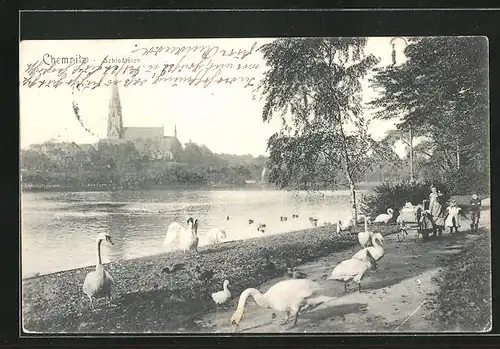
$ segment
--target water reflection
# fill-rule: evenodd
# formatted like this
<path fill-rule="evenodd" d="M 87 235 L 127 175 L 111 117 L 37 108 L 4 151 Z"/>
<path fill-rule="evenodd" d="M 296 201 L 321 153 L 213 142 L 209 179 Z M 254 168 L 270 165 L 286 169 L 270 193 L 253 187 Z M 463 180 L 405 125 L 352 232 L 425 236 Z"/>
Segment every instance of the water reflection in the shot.
<path fill-rule="evenodd" d="M 174 221 L 184 224 L 189 216 L 199 219 L 200 246 L 209 242 L 205 232 L 214 227 L 225 229 L 229 240 L 244 239 L 263 235 L 256 228 L 256 223 L 266 223 L 266 234 L 276 234 L 310 227 L 309 216 L 318 217 L 320 225 L 324 221 L 336 221 L 349 213 L 349 191 L 322 192 L 314 195 L 303 192 L 287 192 L 272 190 L 233 190 L 215 191 L 175 190 L 143 191 L 100 192 L 22 193 L 22 261 L 23 275 L 28 276 L 37 273 L 47 273 L 95 264 L 97 256 L 96 233 L 106 232 L 113 237 L 114 246 L 102 245 L 102 253 L 104 262 L 156 254 L 162 252 L 164 238 L 169 224 Z M 287 222 L 280 222 L 280 216 L 287 216 Z M 249 225 L 249 219 L 254 220 L 255 224 Z M 291 218 L 298 213 L 299 219 Z"/>

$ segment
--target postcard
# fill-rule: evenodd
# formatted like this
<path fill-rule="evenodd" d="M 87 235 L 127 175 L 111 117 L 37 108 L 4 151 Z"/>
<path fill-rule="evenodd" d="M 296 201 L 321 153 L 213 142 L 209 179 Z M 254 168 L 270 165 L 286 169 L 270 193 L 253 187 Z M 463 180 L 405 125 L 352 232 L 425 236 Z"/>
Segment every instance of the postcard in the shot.
<path fill-rule="evenodd" d="M 216 334 L 287 333 L 291 334 L 489 332 L 492 326 L 488 46 L 487 37 L 358 37 L 51 40 L 21 41 L 20 50 L 21 322 L 23 335 L 143 333 L 160 334 Z"/>

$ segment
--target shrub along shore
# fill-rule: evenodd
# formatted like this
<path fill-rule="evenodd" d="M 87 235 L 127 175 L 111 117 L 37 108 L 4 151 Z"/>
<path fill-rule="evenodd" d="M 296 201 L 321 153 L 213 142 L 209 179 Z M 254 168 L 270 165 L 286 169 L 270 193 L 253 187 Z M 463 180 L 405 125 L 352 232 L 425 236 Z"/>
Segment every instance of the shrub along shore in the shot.
<path fill-rule="evenodd" d="M 284 274 L 288 264 L 297 265 L 308 262 L 355 245 L 357 241 L 356 233 L 349 236 L 338 236 L 335 232 L 335 226 L 327 226 L 287 233 L 202 247 L 199 251 L 185 256 L 180 252 L 167 253 L 130 260 L 112 262 L 104 266 L 115 279 L 113 304 L 109 306 L 104 298 L 96 303 L 97 311 L 92 312 L 88 298 L 82 292 L 83 279 L 93 266 L 46 275 L 23 280 L 23 324 L 25 330 L 35 332 L 70 333 L 87 332 L 161 332 L 178 331 L 190 317 L 216 307 L 211 298 L 211 293 L 221 290 L 224 279 L 228 279 L 233 296 L 231 301 L 223 306 L 232 307 L 236 304 L 239 293 L 249 287 L 257 287 L 265 281 Z M 195 270 L 196 265 L 202 271 L 214 271 L 213 277 L 207 281 L 199 280 L 199 274 Z M 172 274 L 161 271 L 166 267 L 171 267 L 177 263 L 183 263 L 184 267 Z M 361 224 L 355 231 L 364 230 Z"/>

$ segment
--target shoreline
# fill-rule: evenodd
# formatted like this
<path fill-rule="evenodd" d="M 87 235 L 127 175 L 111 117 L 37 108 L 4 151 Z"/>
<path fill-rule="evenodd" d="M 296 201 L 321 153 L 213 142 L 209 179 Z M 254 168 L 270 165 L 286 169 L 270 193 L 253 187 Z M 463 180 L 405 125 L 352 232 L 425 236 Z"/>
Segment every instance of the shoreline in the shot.
<path fill-rule="evenodd" d="M 59 192 L 109 192 L 132 191 L 168 190 L 247 190 L 271 190 L 296 191 L 296 189 L 289 188 L 279 189 L 276 185 L 269 183 L 261 183 L 240 185 L 236 184 L 224 184 L 200 185 L 196 184 L 188 185 L 154 185 L 137 188 L 114 188 L 109 185 L 81 187 L 70 187 L 55 185 L 44 186 L 30 185 L 20 183 L 20 189 L 21 193 Z M 365 191 L 373 190 L 377 186 L 381 184 L 377 182 L 361 182 L 356 185 L 356 190 Z M 329 188 L 320 189 L 319 191 L 330 191 L 349 190 L 349 187 L 345 186 L 340 186 L 333 189 Z M 297 191 L 306 191 L 301 189 Z"/>
<path fill-rule="evenodd" d="M 86 332 L 119 332 L 123 328 L 129 331 L 159 330 L 163 325 L 164 317 L 178 316 L 183 317 L 214 307 L 210 294 L 220 290 L 224 279 L 230 279 L 231 291 L 235 295 L 249 287 L 255 287 L 272 278 L 285 273 L 288 263 L 297 265 L 311 261 L 356 245 L 357 241 L 356 234 L 345 237 L 337 237 L 332 226 L 328 226 L 225 243 L 218 245 L 211 245 L 200 248 L 199 253 L 184 256 L 182 252 L 171 252 L 128 260 L 112 262 L 104 266 L 115 279 L 114 302 L 116 306 L 108 307 L 105 301 L 98 301 L 96 306 L 99 310 L 95 313 L 90 310 L 90 304 L 81 289 L 86 273 L 93 270 L 93 266 L 38 276 L 22 280 L 22 310 L 23 326 L 25 330 L 37 332 L 77 333 Z M 206 282 L 198 280 L 194 271 L 195 266 L 215 272 L 213 278 Z M 171 266 L 176 263 L 184 263 L 184 268 L 174 274 L 163 273 L 162 268 Z M 138 323 L 134 320 L 138 316 L 145 320 Z M 363 227 L 359 225 L 356 231 L 362 231 Z M 115 319 L 108 322 L 100 319 Z M 162 311 L 168 306 L 168 312 Z M 93 326 L 83 325 L 89 323 Z"/>
<path fill-rule="evenodd" d="M 314 228 L 203 247 L 199 253 L 184 257 L 182 253 L 174 252 L 109 263 L 106 268 L 116 280 L 113 303 L 109 305 L 103 300 L 96 303 L 97 312 L 92 312 L 81 288 L 86 273 L 94 268 L 89 267 L 43 275 L 22 282 L 22 327 L 32 333 L 89 333 L 220 333 L 231 332 L 228 320 L 235 308 L 240 291 L 251 286 L 263 291 L 275 282 L 285 278 L 286 263 L 293 264 L 319 282 L 330 272 L 332 267 L 359 249 L 356 233 L 365 229 L 360 224 L 350 236 L 338 237 L 331 226 Z M 477 238 L 490 232 L 489 212 L 484 212 L 481 225 L 482 235 L 470 235 L 465 221 L 460 235 L 445 233 L 441 239 L 433 239 L 427 242 L 416 242 L 409 236 L 402 244 L 395 241 L 396 226 L 371 226 L 370 230 L 382 233 L 385 237 L 386 256 L 382 259 L 377 271 L 372 271 L 363 279 L 364 291 L 344 293 L 342 284 L 326 282 L 328 294 L 339 295 L 339 299 L 331 304 L 325 304 L 300 318 L 298 328 L 285 330 L 270 318 L 272 312 L 249 303 L 243 332 L 330 332 L 332 326 L 355 332 L 437 332 L 443 320 L 434 316 L 440 304 L 438 296 L 446 288 L 439 276 L 451 269 L 457 254 L 463 251 L 470 256 L 469 248 Z M 223 279 L 230 279 L 231 299 L 226 304 L 215 306 L 209 294 L 221 290 Z M 214 270 L 214 277 L 205 283 L 197 279 L 192 269 L 197 265 L 204 270 Z M 181 262 L 186 267 L 175 274 L 163 274 L 162 268 Z M 408 321 L 407 317 L 418 307 L 419 311 Z"/>
<path fill-rule="evenodd" d="M 48 272 L 49 273 L 43 273 L 38 272 L 26 277 L 22 277 L 20 281 L 26 281 L 38 278 L 53 276 L 60 274 L 80 271 L 95 267 L 95 264 L 90 264 L 84 266 L 61 270 Z M 105 267 L 110 265 L 119 264 L 125 262 L 131 262 L 142 259 L 147 258 L 153 258 L 163 256 L 167 257 L 174 254 L 179 254 L 179 251 L 175 251 L 171 252 L 162 252 L 145 256 L 126 259 L 120 259 L 105 263 L 101 264 Z M 245 241 L 264 238 L 265 236 L 252 237 L 254 238 L 225 241 L 221 242 L 219 246 L 222 246 L 233 243 L 241 243 Z M 279 235 L 297 233 L 304 230 L 295 230 L 277 234 L 275 234 L 272 236 Z M 197 250 L 201 251 L 205 248 L 211 247 L 208 245 L 206 246 L 202 246 Z M 312 228 L 307 230 L 318 229 L 316 228 Z M 141 261 L 136 261 L 139 263 Z"/>

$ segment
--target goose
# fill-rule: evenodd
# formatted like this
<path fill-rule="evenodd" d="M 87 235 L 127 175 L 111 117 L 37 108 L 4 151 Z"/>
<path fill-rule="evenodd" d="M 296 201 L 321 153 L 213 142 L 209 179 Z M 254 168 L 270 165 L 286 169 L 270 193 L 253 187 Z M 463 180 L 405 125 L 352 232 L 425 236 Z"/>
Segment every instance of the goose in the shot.
<path fill-rule="evenodd" d="M 257 231 L 259 231 L 263 233 L 265 232 L 266 224 L 259 223 L 257 229 Z"/>
<path fill-rule="evenodd" d="M 347 291 L 347 282 L 352 281 L 358 283 L 358 290 L 361 291 L 361 280 L 364 275 L 367 271 L 372 269 L 377 270 L 376 261 L 367 249 L 365 259 L 351 259 L 345 260 L 339 263 L 333 270 L 331 274 L 327 279 L 328 280 L 344 281 L 344 290 Z"/>
<path fill-rule="evenodd" d="M 185 265 L 184 263 L 177 263 L 170 267 L 165 267 L 162 269 L 162 273 L 166 273 L 170 274 L 174 273 L 179 270 L 183 269 Z"/>
<path fill-rule="evenodd" d="M 382 223 L 386 224 L 393 218 L 393 214 L 394 212 L 392 208 L 390 208 L 387 210 L 387 214 L 381 214 L 376 217 L 374 221 L 374 223 Z"/>
<path fill-rule="evenodd" d="M 194 234 L 194 229 L 195 229 L 194 225 L 195 221 L 192 217 L 189 217 L 187 221 L 187 229 L 180 224 L 176 222 L 171 223 L 168 228 L 163 244 L 163 246 L 173 249 L 173 244 L 177 241 L 184 250 L 188 248 Z"/>
<path fill-rule="evenodd" d="M 308 275 L 300 271 L 294 269 L 294 267 L 288 267 L 287 270 L 287 274 L 290 278 L 297 279 L 304 279 L 308 277 Z"/>
<path fill-rule="evenodd" d="M 293 213 L 292 218 L 297 219 L 295 218 L 299 218 L 299 215 L 298 214 L 294 214 Z"/>
<path fill-rule="evenodd" d="M 254 288 L 248 288 L 241 293 L 236 310 L 231 317 L 231 324 L 233 328 L 233 332 L 237 332 L 240 323 L 243 316 L 245 304 L 248 297 L 252 296 L 255 302 L 261 307 L 273 310 L 279 312 L 285 312 L 285 316 L 281 324 L 286 324 L 291 314 L 294 318 L 293 327 L 297 322 L 299 312 L 304 308 L 322 304 L 324 300 L 318 302 L 317 298 L 321 297 L 322 289 L 320 285 L 309 279 L 288 279 L 274 284 L 268 291 L 263 294 L 258 290 Z"/>
<path fill-rule="evenodd" d="M 197 277 L 200 281 L 202 281 L 206 282 L 213 278 L 214 274 L 215 274 L 214 271 L 211 270 L 201 271 L 199 266 L 195 266 L 195 268 L 194 270 Z"/>
<path fill-rule="evenodd" d="M 270 274 L 274 275 L 276 272 L 276 266 L 273 262 L 268 259 L 266 261 L 262 263 L 262 266 L 265 271 Z"/>
<path fill-rule="evenodd" d="M 191 235 L 191 239 L 187 245 L 184 250 L 184 252 L 190 251 L 194 251 L 197 252 L 197 250 L 199 242 L 199 238 L 197 234 L 198 230 L 198 219 L 195 219 L 192 228 Z"/>
<path fill-rule="evenodd" d="M 208 232 L 208 238 L 210 243 L 213 244 L 217 244 L 226 239 L 227 236 L 225 230 L 217 228 L 211 228 Z"/>
<path fill-rule="evenodd" d="M 253 219 L 249 219 L 248 221 L 249 225 L 253 224 L 254 222 L 254 220 Z"/>
<path fill-rule="evenodd" d="M 102 264 L 101 253 L 101 245 L 102 241 L 108 242 L 112 245 L 114 245 L 109 235 L 105 233 L 99 233 L 96 240 L 97 244 L 97 263 L 94 271 L 88 273 L 84 280 L 83 287 L 83 291 L 89 298 L 92 309 L 95 310 L 93 303 L 93 299 L 96 299 L 106 297 L 110 303 L 111 297 L 112 285 L 114 284 L 114 280 L 110 274 L 105 270 Z"/>
<path fill-rule="evenodd" d="M 281 222 L 283 222 L 287 221 L 287 217 L 285 216 L 281 216 L 280 219 Z"/>
<path fill-rule="evenodd" d="M 222 304 L 226 302 L 231 296 L 231 294 L 229 290 L 228 289 L 229 282 L 226 278 L 223 283 L 223 290 L 221 291 L 216 292 L 211 294 L 213 301 L 217 304 Z"/>
<path fill-rule="evenodd" d="M 364 231 L 359 233 L 358 234 L 358 240 L 362 247 L 367 247 L 371 245 L 372 244 L 372 240 L 373 232 L 369 231 L 368 230 L 368 225 L 370 221 L 370 217 L 364 216 L 366 215 L 362 215 L 360 216 L 364 218 Z"/>
<path fill-rule="evenodd" d="M 355 259 L 366 259 L 366 254 L 368 250 L 370 254 L 374 259 L 376 261 L 378 261 L 384 256 L 385 252 L 383 248 L 383 244 L 384 240 L 382 234 L 378 233 L 374 233 L 371 239 L 373 246 L 367 247 L 357 252 L 352 258 Z"/>
<path fill-rule="evenodd" d="M 309 220 L 314 227 L 316 227 L 318 222 L 318 218 L 310 217 L 309 216 Z"/>

